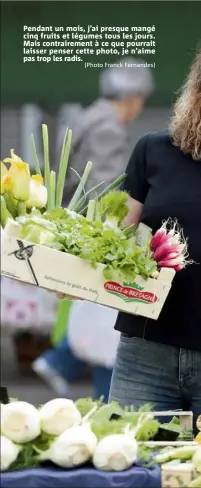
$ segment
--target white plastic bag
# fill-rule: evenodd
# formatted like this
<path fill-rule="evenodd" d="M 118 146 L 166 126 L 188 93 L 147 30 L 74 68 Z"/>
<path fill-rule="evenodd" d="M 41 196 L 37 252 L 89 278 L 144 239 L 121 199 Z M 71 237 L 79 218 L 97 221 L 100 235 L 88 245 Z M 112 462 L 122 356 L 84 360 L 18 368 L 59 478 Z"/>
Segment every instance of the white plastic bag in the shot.
<path fill-rule="evenodd" d="M 56 319 L 56 317 L 58 302 L 55 294 L 50 292 L 28 284 L 24 284 L 18 281 L 9 279 L 5 277 L 1 277 L 1 326 L 8 328 L 12 331 L 19 330 L 26 330 L 33 329 L 37 330 L 37 333 L 45 334 L 49 333 Z"/>
<path fill-rule="evenodd" d="M 90 364 L 101 365 L 109 368 L 113 368 L 115 362 L 117 349 L 119 341 L 119 332 L 114 329 L 114 327 L 118 313 L 117 311 L 97 304 L 85 301 L 78 301 L 73 303 L 70 313 L 68 327 L 68 342 L 75 356 Z"/>

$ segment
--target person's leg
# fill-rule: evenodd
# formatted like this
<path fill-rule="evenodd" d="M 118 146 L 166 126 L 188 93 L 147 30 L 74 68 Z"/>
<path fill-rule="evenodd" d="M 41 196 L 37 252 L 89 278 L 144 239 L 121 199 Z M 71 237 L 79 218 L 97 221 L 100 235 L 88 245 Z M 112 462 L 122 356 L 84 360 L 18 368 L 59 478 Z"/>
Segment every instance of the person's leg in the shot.
<path fill-rule="evenodd" d="M 69 388 L 68 381 L 74 381 L 80 377 L 85 367 L 85 364 L 74 356 L 74 355 L 68 344 L 67 338 L 64 338 L 58 346 L 47 351 L 38 358 L 33 362 L 32 367 L 33 371 L 55 390 L 56 393 L 63 396 L 69 396 Z"/>
<path fill-rule="evenodd" d="M 69 381 L 73 381 L 80 377 L 82 373 L 85 368 L 85 364 L 80 359 L 76 358 L 71 349 L 68 342 L 67 337 L 65 337 L 58 345 L 58 346 L 45 352 L 42 357 L 47 361 L 51 368 L 57 371 L 61 375 Z"/>
<path fill-rule="evenodd" d="M 183 350 L 183 348 L 180 352 L 180 382 L 181 390 L 183 394 L 188 406 L 188 410 L 192 411 L 194 416 L 194 430 L 196 434 L 196 421 L 199 415 L 201 415 L 201 352 L 197 351 Z"/>
<path fill-rule="evenodd" d="M 108 401 L 109 392 L 112 374 L 112 369 L 104 367 L 105 366 L 96 366 L 92 367 L 92 380 L 94 393 L 94 397 L 97 401 L 102 396 L 104 396 L 104 402 L 107 403 Z"/>
<path fill-rule="evenodd" d="M 154 410 L 160 411 L 182 409 L 182 400 L 179 387 L 178 368 L 179 350 L 173 347 L 151 342 L 138 338 L 132 338 L 122 335 L 120 341 L 117 354 L 116 364 L 113 373 L 109 398 L 109 401 L 116 400 L 123 406 L 130 405 L 134 405 L 137 409 L 144 404 L 149 403 L 154 404 Z"/>

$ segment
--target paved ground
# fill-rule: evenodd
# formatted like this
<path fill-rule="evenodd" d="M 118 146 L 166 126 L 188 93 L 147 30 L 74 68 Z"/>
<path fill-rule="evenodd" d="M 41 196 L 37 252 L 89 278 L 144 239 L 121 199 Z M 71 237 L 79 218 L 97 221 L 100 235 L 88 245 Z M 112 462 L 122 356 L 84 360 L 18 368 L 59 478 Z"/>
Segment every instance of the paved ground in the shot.
<path fill-rule="evenodd" d="M 26 377 L 22 376 L 19 374 L 15 358 L 14 350 L 10 338 L 3 335 L 2 333 L 1 342 L 1 385 L 8 387 L 9 396 L 32 403 L 36 405 L 44 403 L 55 397 L 54 393 L 44 383 L 34 376 Z M 89 382 L 83 381 L 72 386 L 72 398 L 75 399 L 92 395 L 92 390 Z"/>

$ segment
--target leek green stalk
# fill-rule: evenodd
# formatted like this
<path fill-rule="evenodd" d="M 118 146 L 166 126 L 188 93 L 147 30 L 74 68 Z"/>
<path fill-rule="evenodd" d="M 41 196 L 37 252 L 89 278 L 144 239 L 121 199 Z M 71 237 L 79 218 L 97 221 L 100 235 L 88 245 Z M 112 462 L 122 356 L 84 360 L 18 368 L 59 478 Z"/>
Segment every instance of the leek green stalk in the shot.
<path fill-rule="evenodd" d="M 68 206 L 69 211 L 70 210 L 72 210 L 78 202 L 82 193 L 84 187 L 87 181 L 93 165 L 92 162 L 89 161 L 86 166 L 80 182 Z"/>
<path fill-rule="evenodd" d="M 105 183 L 106 182 L 102 182 L 98 184 L 94 186 L 94 187 L 87 191 L 83 197 L 81 197 L 77 204 L 74 206 L 72 210 L 79 213 L 79 208 L 80 210 L 85 203 L 90 194 L 92 193 Z"/>
<path fill-rule="evenodd" d="M 35 168 L 36 174 L 42 175 L 41 174 L 40 164 L 39 162 L 36 149 L 34 137 L 35 136 L 31 135 L 31 149 L 33 157 Z"/>
<path fill-rule="evenodd" d="M 47 210 L 51 209 L 50 208 L 51 189 L 50 188 L 50 172 L 49 153 L 49 145 L 48 130 L 47 125 L 43 124 L 42 127 L 43 146 L 44 156 L 44 182 L 47 189 L 48 195 L 47 206 Z"/>
<path fill-rule="evenodd" d="M 72 131 L 67 129 L 64 138 L 63 143 L 60 160 L 58 177 L 57 181 L 56 190 L 56 207 L 60 207 L 62 203 L 63 193 L 65 182 L 66 175 L 68 167 L 69 157 L 71 145 L 72 137 Z"/>
<path fill-rule="evenodd" d="M 53 171 L 51 171 L 50 174 L 50 209 L 54 209 L 55 207 L 56 191 L 56 173 Z"/>
<path fill-rule="evenodd" d="M 95 200 L 90 200 L 88 205 L 87 214 L 86 216 L 87 220 L 94 221 L 95 214 L 95 210 L 96 204 Z"/>
<path fill-rule="evenodd" d="M 97 222 L 101 222 L 102 218 L 101 220 L 101 213 L 100 202 L 98 201 L 94 202 L 96 203 L 95 214 L 95 221 Z"/>
<path fill-rule="evenodd" d="M 120 186 L 123 181 L 125 180 L 126 176 L 126 174 L 124 173 L 121 175 L 113 182 L 98 195 L 95 199 L 95 201 L 98 201 L 104 196 L 111 191 L 115 189 Z M 87 209 L 88 205 L 87 205 L 78 213 L 83 214 L 84 214 Z"/>

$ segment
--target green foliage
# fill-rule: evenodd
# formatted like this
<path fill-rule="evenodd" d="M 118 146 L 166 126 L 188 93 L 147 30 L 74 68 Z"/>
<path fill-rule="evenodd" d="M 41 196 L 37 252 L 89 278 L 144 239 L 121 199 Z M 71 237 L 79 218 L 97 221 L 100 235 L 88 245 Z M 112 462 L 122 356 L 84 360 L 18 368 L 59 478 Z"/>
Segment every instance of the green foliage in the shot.
<path fill-rule="evenodd" d="M 50 446 L 54 439 L 54 436 L 49 436 L 49 435 L 42 432 L 40 436 L 36 439 L 35 440 L 24 445 L 18 456 L 17 460 L 13 463 L 9 469 L 9 470 L 13 471 L 30 468 L 35 468 L 39 466 L 40 465 L 38 451 L 43 451 L 47 450 Z"/>
<path fill-rule="evenodd" d="M 118 224 L 121 223 L 128 213 L 128 208 L 127 204 L 128 200 L 128 193 L 121 191 L 122 192 L 112 191 L 101 198 L 100 203 L 100 207 L 101 215 L 106 218 L 110 218 L 114 217 L 117 221 Z"/>
<path fill-rule="evenodd" d="M 106 227 L 104 222 L 100 220 L 92 221 L 79 214 L 65 209 L 56 208 L 43 214 L 34 211 L 27 216 L 18 220 L 22 226 L 20 237 L 30 242 L 50 247 L 79 257 L 85 260 L 95 267 L 98 262 L 104 265 L 103 273 L 106 280 L 112 279 L 123 281 L 134 282 L 137 275 L 147 278 L 157 269 L 156 262 L 152 259 L 149 244 L 141 248 L 137 245 L 134 230 L 130 229 L 125 230 L 118 227 Z M 123 198 L 121 201 L 121 193 L 112 191 L 111 194 L 112 203 L 116 198 L 118 203 L 114 211 L 116 216 L 119 211 L 122 217 L 121 207 L 118 206 L 120 202 L 125 201 L 126 194 L 122 193 Z M 104 208 L 106 209 L 106 203 L 110 197 L 110 193 L 104 197 L 105 201 Z"/>

